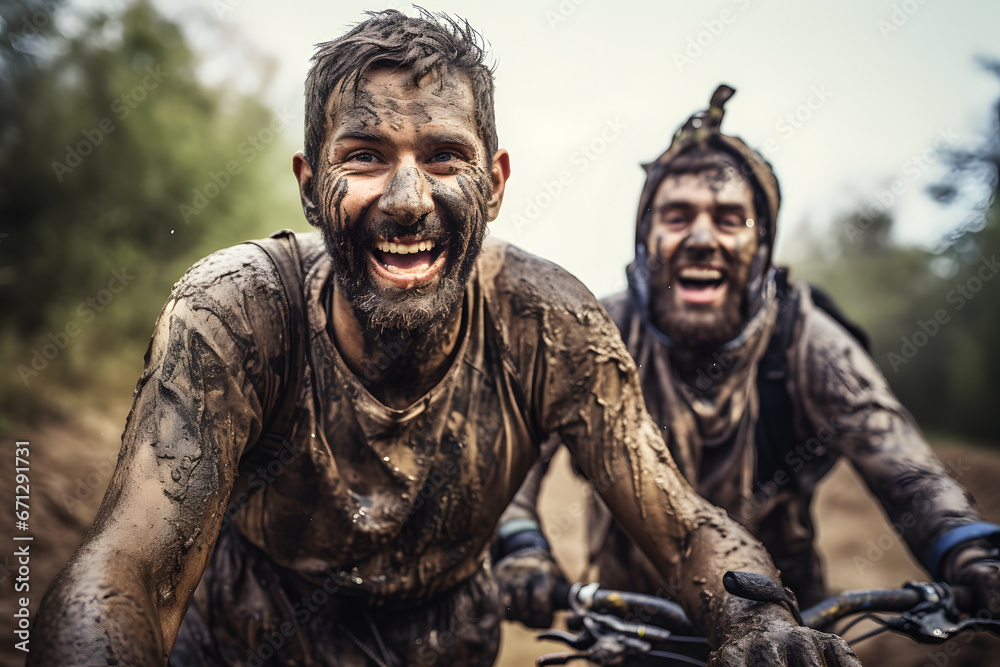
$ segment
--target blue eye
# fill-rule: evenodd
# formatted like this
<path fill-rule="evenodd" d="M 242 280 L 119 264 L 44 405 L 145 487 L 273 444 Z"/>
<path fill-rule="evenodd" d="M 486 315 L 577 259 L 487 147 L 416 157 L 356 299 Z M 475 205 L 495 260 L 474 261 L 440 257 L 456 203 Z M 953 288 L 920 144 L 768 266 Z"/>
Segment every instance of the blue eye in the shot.
<path fill-rule="evenodd" d="M 452 160 L 455 157 L 453 153 L 444 151 L 434 155 L 432 158 L 432 162 L 444 162 Z"/>

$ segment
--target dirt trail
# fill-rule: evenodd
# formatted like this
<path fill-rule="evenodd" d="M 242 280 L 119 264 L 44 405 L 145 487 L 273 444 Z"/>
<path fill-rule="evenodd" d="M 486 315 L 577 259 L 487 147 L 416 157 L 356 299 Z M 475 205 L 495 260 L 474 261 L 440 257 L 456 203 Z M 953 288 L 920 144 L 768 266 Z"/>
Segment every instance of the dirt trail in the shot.
<path fill-rule="evenodd" d="M 34 615 L 44 589 L 81 542 L 97 510 L 114 467 L 128 405 L 123 403 L 108 413 L 92 414 L 75 422 L 50 425 L 0 436 L 12 448 L 14 439 L 31 441 L 31 511 L 29 535 L 35 536 L 31 546 L 30 609 Z M 923 576 L 904 548 L 895 540 L 883 516 L 852 470 L 840 466 L 820 488 L 815 513 L 821 517 L 820 543 L 831 587 L 838 589 L 886 587 Z M 585 483 L 571 475 L 565 451 L 560 453 L 554 465 L 557 475 L 546 482 L 541 499 L 541 515 L 557 556 L 569 577 L 582 578 L 585 567 L 584 520 Z M 964 638 L 951 641 L 959 655 L 948 655 L 948 645 L 933 647 L 916 645 L 903 638 L 889 637 L 862 645 L 859 654 L 866 665 L 893 667 L 946 667 L 1000 666 L 1000 640 L 977 637 L 971 644 Z M 1000 523 L 1000 455 L 944 442 L 938 453 L 976 497 L 988 518 Z M 0 554 L 0 666 L 23 665 L 25 655 L 13 648 L 13 612 L 16 604 L 11 581 L 17 576 L 11 549 L 5 547 Z M 509 622 L 504 629 L 504 641 L 499 665 L 506 667 L 531 665 L 535 656 L 564 647 L 534 641 L 535 632 Z M 1 456 L 0 461 L 0 507 L 13 507 L 13 456 Z M 13 518 L 7 519 L 7 534 L 14 534 Z"/>
<path fill-rule="evenodd" d="M 30 509 L 29 530 L 20 534 L 33 536 L 30 546 L 30 591 L 14 594 L 11 579 L 18 575 L 11 548 L 4 547 L 0 555 L 0 665 L 24 665 L 25 654 L 14 648 L 13 617 L 17 597 L 26 596 L 31 600 L 29 607 L 33 619 L 46 588 L 82 541 L 96 513 L 115 467 L 128 403 L 109 414 L 90 413 L 76 423 L 53 423 L 37 428 L 0 436 L 4 454 L 0 459 L 0 507 L 14 508 L 14 490 L 10 482 L 14 479 L 13 441 L 29 440 L 30 480 Z M 13 518 L 8 513 L 4 518 L 7 535 L 14 534 Z"/>

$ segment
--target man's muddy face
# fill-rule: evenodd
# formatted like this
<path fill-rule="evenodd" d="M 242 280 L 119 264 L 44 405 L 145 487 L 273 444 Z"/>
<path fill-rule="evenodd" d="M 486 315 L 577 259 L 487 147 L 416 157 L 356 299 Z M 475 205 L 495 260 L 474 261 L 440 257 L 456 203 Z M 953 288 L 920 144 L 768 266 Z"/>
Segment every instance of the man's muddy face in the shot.
<path fill-rule="evenodd" d="M 657 326 L 675 341 L 689 346 L 712 346 L 735 338 L 744 323 L 743 301 L 751 263 L 758 246 L 752 187 L 731 167 L 699 173 L 668 176 L 660 185 L 654 198 L 650 231 L 648 239 L 652 315 Z"/>
<path fill-rule="evenodd" d="M 308 218 L 323 232 L 339 284 L 356 310 L 376 330 L 414 330 L 448 315 L 459 305 L 480 248 L 488 220 L 495 216 L 491 164 L 478 133 L 471 85 L 465 77 L 428 75 L 415 86 L 412 71 L 375 69 L 363 79 L 357 92 L 334 93 L 328 103 L 326 138 L 319 155 L 312 186 L 315 208 L 306 207 Z"/>

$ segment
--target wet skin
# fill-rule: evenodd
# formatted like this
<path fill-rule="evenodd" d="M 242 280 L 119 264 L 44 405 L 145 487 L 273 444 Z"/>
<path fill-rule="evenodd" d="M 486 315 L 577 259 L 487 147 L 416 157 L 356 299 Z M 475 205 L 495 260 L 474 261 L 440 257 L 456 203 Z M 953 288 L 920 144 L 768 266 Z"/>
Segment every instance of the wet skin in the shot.
<path fill-rule="evenodd" d="M 456 345 L 461 317 L 461 299 L 488 223 L 497 217 L 510 171 L 508 153 L 504 149 L 489 157 L 477 132 L 472 87 L 465 78 L 430 73 L 415 86 L 410 71 L 377 70 L 368 73 L 355 92 L 349 89 L 330 96 L 326 136 L 315 173 L 300 152 L 292 161 L 308 220 L 323 232 L 338 278 L 332 306 L 335 341 L 350 368 L 359 375 L 372 367 L 370 356 L 378 351 L 380 343 L 405 339 L 410 353 L 397 358 L 374 379 L 371 392 L 389 406 L 403 408 L 421 396 L 440 379 Z M 433 242 L 433 250 L 401 255 L 380 250 L 383 244 L 408 245 Z"/>
<path fill-rule="evenodd" d="M 682 344 L 707 347 L 736 337 L 745 319 L 742 306 L 750 265 L 758 246 L 758 236 L 752 189 L 746 180 L 731 170 L 667 176 L 659 187 L 653 200 L 653 213 L 647 245 L 650 252 L 650 281 L 653 316 L 660 329 Z M 696 280 L 681 280 L 692 275 Z"/>

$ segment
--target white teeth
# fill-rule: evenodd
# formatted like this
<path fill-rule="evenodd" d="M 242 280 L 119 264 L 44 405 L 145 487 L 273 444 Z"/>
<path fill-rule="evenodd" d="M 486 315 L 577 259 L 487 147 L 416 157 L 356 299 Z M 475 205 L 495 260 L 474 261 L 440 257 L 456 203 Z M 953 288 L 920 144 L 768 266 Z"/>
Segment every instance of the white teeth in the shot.
<path fill-rule="evenodd" d="M 384 241 L 380 241 L 376 243 L 376 247 L 379 251 L 384 252 L 398 254 L 406 254 L 432 250 L 437 243 L 433 240 L 425 240 L 412 244 L 402 244 Z"/>
<path fill-rule="evenodd" d="M 720 280 L 723 276 L 722 272 L 717 269 L 697 267 L 688 267 L 681 270 L 679 274 L 681 278 L 700 280 Z"/>

